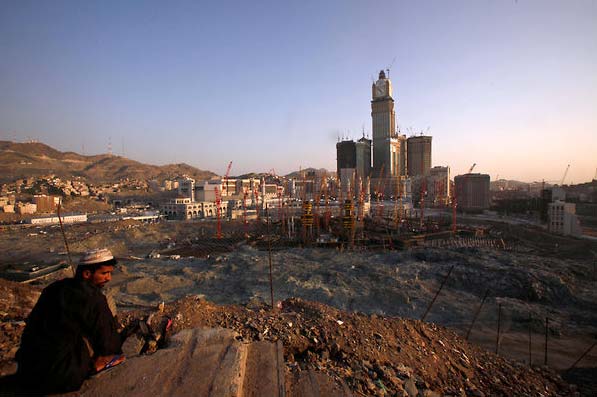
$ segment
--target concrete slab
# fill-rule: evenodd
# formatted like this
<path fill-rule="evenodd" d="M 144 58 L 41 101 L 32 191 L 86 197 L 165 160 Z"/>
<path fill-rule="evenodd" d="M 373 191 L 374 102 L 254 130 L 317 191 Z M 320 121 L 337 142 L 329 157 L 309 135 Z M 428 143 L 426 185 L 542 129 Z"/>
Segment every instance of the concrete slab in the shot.
<path fill-rule="evenodd" d="M 66 396 L 153 396 L 204 396 L 208 397 L 282 396 L 275 364 L 277 349 L 275 344 L 266 342 L 246 343 L 239 342 L 233 330 L 217 328 L 215 329 L 196 329 L 184 330 L 172 337 L 169 347 L 158 351 L 152 355 L 133 357 L 117 367 L 101 373 L 86 381 L 81 390 Z M 247 373 L 247 362 L 251 363 L 251 368 Z"/>
<path fill-rule="evenodd" d="M 248 352 L 246 364 L 246 372 L 245 381 L 243 387 L 243 396 L 250 397 L 275 396 L 285 397 L 285 366 L 282 343 L 279 340 L 276 344 L 263 341 L 261 342 L 255 342 L 248 345 Z"/>
<path fill-rule="evenodd" d="M 350 396 L 349 388 L 338 384 L 324 374 L 312 371 L 305 371 L 293 382 L 286 382 L 283 346 L 281 342 L 273 343 L 264 341 L 248 343 L 240 342 L 237 333 L 229 329 L 216 328 L 212 329 L 192 329 L 184 330 L 172 337 L 168 347 L 150 355 L 137 356 L 130 358 L 122 364 L 101 373 L 86 381 L 80 391 L 63 395 L 64 397 L 85 396 L 93 397 L 106 396 L 154 397 L 167 396 L 220 397 L 286 397 L 286 384 L 292 385 L 292 396 L 300 397 L 327 396 Z"/>
<path fill-rule="evenodd" d="M 340 381 L 335 381 L 323 373 L 310 370 L 302 371 L 298 376 L 291 384 L 291 389 L 288 395 L 291 397 L 352 397 L 353 394 L 345 383 Z"/>

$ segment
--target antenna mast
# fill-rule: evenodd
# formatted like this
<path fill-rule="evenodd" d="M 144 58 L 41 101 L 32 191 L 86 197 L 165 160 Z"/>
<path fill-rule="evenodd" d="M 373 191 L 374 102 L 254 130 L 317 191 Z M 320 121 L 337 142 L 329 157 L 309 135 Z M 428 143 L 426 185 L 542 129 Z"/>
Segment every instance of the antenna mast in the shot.
<path fill-rule="evenodd" d="M 387 77 L 389 80 L 390 76 L 390 71 L 396 59 L 396 57 L 394 57 L 392 61 L 388 67 L 386 69 L 387 73 Z"/>

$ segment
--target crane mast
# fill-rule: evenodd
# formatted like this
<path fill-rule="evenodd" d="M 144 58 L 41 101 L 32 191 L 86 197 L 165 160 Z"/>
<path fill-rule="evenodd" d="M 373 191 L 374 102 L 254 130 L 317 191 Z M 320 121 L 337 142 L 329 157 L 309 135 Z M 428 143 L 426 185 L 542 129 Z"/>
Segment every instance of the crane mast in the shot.
<path fill-rule="evenodd" d="M 221 213 L 222 209 L 221 208 L 222 196 L 225 189 L 228 196 L 228 179 L 232 164 L 232 161 L 230 161 L 227 167 L 226 173 L 224 179 L 224 183 L 222 187 L 222 191 L 221 193 L 216 185 L 216 189 L 215 187 L 216 201 L 217 225 L 216 235 L 218 239 L 222 239 L 221 226 Z"/>
<path fill-rule="evenodd" d="M 454 237 L 456 235 L 457 223 L 457 191 L 455 183 L 455 178 L 454 181 L 454 187 L 452 197 L 452 233 Z M 473 164 L 469 169 L 463 181 L 463 183 L 465 182 L 468 175 L 472 172 L 476 165 L 476 163 L 473 163 Z"/>

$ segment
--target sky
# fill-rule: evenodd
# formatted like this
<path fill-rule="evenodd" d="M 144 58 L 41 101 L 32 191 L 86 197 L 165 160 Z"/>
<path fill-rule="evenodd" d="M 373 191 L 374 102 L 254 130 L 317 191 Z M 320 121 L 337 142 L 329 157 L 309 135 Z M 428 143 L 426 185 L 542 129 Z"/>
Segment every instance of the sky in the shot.
<path fill-rule="evenodd" d="M 566 183 L 590 182 L 597 171 L 597 1 L 561 0 L 313 1 L 54 1 L 3 0 L 0 4 L 0 140 L 38 140 L 57 149 L 87 154 L 107 153 L 110 142 L 113 153 L 150 164 L 185 163 L 222 174 L 233 160 L 231 175 L 272 170 L 281 175 L 306 167 L 335 169 L 337 139 L 371 135 L 371 84 L 381 69 L 390 68 L 398 125 L 406 135 L 422 132 L 433 136 L 432 165 L 450 165 L 453 175 L 464 173 L 476 162 L 475 172 L 489 173 L 492 178 L 560 182 L 569 163 Z"/>

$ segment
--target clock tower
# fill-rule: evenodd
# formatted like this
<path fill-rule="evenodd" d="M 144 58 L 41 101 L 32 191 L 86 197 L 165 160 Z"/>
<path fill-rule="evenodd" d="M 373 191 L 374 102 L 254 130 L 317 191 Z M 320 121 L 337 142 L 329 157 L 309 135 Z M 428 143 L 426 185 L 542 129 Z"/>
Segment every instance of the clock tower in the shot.
<path fill-rule="evenodd" d="M 402 141 L 399 137 L 396 131 L 395 120 L 394 99 L 392 97 L 392 87 L 391 82 L 383 70 L 380 71 L 378 80 L 372 84 L 372 98 L 371 102 L 373 158 L 373 178 L 380 178 L 397 177 L 404 174 L 402 170 L 401 151 Z"/>

